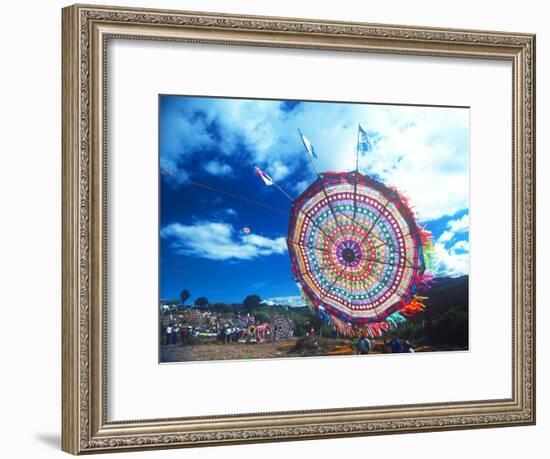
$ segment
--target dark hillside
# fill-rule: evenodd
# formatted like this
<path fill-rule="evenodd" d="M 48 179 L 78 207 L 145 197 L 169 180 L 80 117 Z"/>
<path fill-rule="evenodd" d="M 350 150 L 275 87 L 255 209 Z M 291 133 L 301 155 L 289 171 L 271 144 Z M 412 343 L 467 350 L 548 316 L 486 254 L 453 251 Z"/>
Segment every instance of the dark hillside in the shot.
<path fill-rule="evenodd" d="M 419 291 L 418 295 L 427 297 L 425 310 L 414 316 L 406 323 L 394 330 L 397 335 L 418 343 L 424 343 L 440 347 L 447 347 L 459 349 L 468 349 L 468 314 L 469 306 L 468 302 L 469 280 L 468 275 L 456 278 L 436 278 L 428 291 Z"/>

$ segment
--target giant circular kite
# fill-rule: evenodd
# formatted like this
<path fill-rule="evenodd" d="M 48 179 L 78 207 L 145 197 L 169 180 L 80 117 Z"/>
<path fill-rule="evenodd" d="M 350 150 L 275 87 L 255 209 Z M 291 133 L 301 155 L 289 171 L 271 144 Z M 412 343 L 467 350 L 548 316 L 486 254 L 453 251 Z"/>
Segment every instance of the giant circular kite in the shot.
<path fill-rule="evenodd" d="M 429 234 L 419 227 L 407 202 L 397 191 L 372 178 L 356 172 L 343 173 L 327 172 L 320 175 L 292 204 L 289 230 L 288 245 L 293 276 L 300 285 L 306 299 L 314 310 L 334 324 L 343 334 L 350 335 L 366 332 L 371 335 L 376 335 L 422 308 L 419 297 L 415 295 L 416 288 L 425 281 L 425 250 L 429 244 Z"/>
<path fill-rule="evenodd" d="M 270 324 L 272 332 L 275 338 L 282 340 L 290 338 L 293 336 L 294 329 L 293 324 L 291 320 L 281 315 L 277 315 L 272 319 Z"/>

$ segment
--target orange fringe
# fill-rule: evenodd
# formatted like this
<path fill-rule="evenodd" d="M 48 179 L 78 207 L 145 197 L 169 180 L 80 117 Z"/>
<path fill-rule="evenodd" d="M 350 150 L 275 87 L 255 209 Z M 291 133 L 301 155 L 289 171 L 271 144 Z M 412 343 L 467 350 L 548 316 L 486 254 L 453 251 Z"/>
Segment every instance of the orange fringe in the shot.
<path fill-rule="evenodd" d="M 408 304 L 403 308 L 400 311 L 401 314 L 409 318 L 415 314 L 424 310 L 425 306 L 424 301 L 428 298 L 415 295 L 409 304 Z"/>

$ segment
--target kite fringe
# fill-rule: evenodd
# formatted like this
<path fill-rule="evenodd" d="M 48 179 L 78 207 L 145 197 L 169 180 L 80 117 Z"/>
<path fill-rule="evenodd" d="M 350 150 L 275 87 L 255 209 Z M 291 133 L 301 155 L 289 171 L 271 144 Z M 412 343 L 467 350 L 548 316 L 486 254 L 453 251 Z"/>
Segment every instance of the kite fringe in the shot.
<path fill-rule="evenodd" d="M 388 316 L 385 321 L 392 327 L 390 328 L 395 328 L 401 324 L 406 322 L 406 318 L 402 316 L 400 312 L 396 311 Z"/>
<path fill-rule="evenodd" d="M 411 202 L 410 198 L 404 194 L 398 189 L 395 187 L 391 187 L 391 186 L 387 188 L 389 188 L 396 194 L 399 199 L 409 211 L 415 221 L 418 220 L 418 217 L 416 209 L 418 209 Z"/>
<path fill-rule="evenodd" d="M 433 241 L 433 237 L 431 231 L 427 230 L 425 227 L 419 227 L 419 233 L 422 246 L 431 246 Z"/>
<path fill-rule="evenodd" d="M 424 260 L 426 270 L 430 272 L 435 272 L 436 262 L 436 256 L 435 249 L 432 244 L 422 249 L 423 250 Z"/>
<path fill-rule="evenodd" d="M 419 286 L 425 289 L 430 288 L 431 285 L 434 278 L 433 274 L 435 266 L 435 250 L 433 244 L 433 236 L 431 232 L 424 227 L 419 227 L 419 233 L 425 267 L 425 271 L 419 280 Z"/>
<path fill-rule="evenodd" d="M 317 310 L 317 316 L 323 319 L 324 323 L 330 326 L 341 335 L 351 338 L 357 338 L 363 336 L 367 336 L 371 338 L 380 337 L 386 332 L 397 327 L 406 322 L 408 317 L 424 308 L 423 302 L 427 297 L 416 297 L 406 307 L 389 315 L 385 320 L 379 322 L 375 322 L 358 325 L 353 325 L 339 318 L 330 316 L 323 311 Z"/>
<path fill-rule="evenodd" d="M 434 281 L 435 278 L 431 272 L 427 271 L 426 271 L 419 277 L 417 285 L 421 288 L 425 290 L 429 289 L 432 285 Z"/>
<path fill-rule="evenodd" d="M 399 311 L 404 317 L 410 318 L 417 313 L 423 311 L 425 308 L 425 301 L 429 298 L 422 296 L 414 295 L 412 300 L 404 307 Z"/>
<path fill-rule="evenodd" d="M 303 301 L 304 301 L 308 308 L 311 313 L 313 314 L 317 313 L 318 314 L 321 312 L 317 309 L 316 309 L 314 304 L 305 293 L 302 288 L 301 290 L 301 296 Z"/>
<path fill-rule="evenodd" d="M 426 309 L 425 303 L 428 298 L 427 296 L 414 295 L 411 301 L 398 311 L 393 312 L 383 320 L 379 322 L 374 322 L 358 325 L 353 325 L 339 318 L 331 316 L 324 311 L 316 308 L 308 301 L 308 305 L 312 311 L 322 320 L 325 325 L 332 326 L 338 334 L 352 338 L 355 338 L 366 335 L 372 338 L 382 336 L 384 332 L 394 329 L 403 324 L 414 315 Z"/>
<path fill-rule="evenodd" d="M 434 277 L 432 273 L 435 271 L 436 262 L 435 264 L 436 256 L 433 244 L 433 236 L 432 232 L 422 226 L 418 225 L 418 216 L 414 206 L 412 206 L 410 199 L 396 188 L 394 187 L 390 187 L 398 196 L 400 199 L 410 211 L 414 219 L 417 223 L 419 234 L 420 243 L 424 260 L 425 270 L 423 274 L 418 281 L 420 287 L 427 289 L 431 287 Z"/>

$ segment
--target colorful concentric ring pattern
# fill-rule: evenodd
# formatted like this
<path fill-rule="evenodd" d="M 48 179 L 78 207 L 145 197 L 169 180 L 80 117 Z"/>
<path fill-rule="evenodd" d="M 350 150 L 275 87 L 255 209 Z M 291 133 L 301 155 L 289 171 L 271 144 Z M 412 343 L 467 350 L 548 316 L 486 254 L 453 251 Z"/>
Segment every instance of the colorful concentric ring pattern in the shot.
<path fill-rule="evenodd" d="M 284 340 L 289 338 L 293 336 L 293 324 L 286 316 L 278 315 L 272 318 L 270 326 L 274 335 L 277 339 Z"/>
<path fill-rule="evenodd" d="M 294 201 L 291 211 L 288 243 L 293 275 L 316 310 L 322 309 L 329 315 L 354 324 L 380 322 L 393 312 L 398 311 L 411 301 L 417 285 L 425 270 L 420 232 L 412 212 L 397 192 L 372 178 L 355 172 L 345 173 L 325 172 Z"/>

